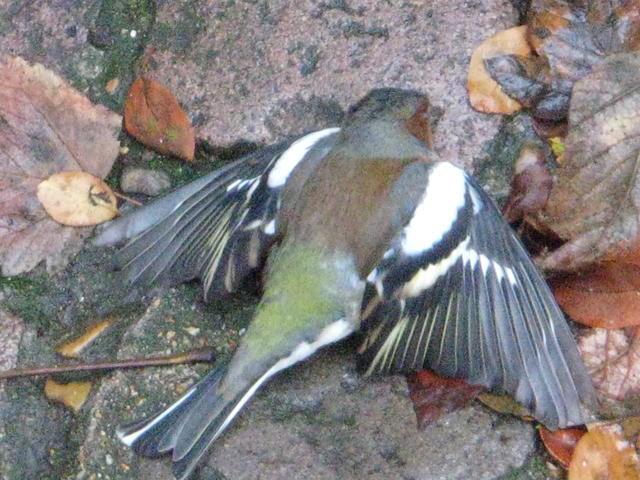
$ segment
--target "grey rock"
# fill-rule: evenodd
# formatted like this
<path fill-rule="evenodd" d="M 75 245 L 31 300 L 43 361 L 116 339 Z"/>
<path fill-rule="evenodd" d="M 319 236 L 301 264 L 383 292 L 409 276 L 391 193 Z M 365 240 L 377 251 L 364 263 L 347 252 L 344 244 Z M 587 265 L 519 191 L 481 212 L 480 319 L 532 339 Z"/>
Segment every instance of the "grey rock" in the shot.
<path fill-rule="evenodd" d="M 157 196 L 171 188 L 171 180 L 168 174 L 163 171 L 139 168 L 129 167 L 123 171 L 120 181 L 120 186 L 123 192 L 128 193 L 141 193 L 150 196 Z"/>

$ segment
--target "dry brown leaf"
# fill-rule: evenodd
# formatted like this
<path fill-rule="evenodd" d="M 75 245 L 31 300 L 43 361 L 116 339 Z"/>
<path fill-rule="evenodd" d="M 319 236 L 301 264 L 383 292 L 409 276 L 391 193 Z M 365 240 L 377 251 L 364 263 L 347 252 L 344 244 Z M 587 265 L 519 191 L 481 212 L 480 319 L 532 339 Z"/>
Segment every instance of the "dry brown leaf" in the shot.
<path fill-rule="evenodd" d="M 81 247 L 83 238 L 89 234 L 89 229 L 75 229 L 62 226 L 49 218 L 36 197 L 37 184 L 59 171 L 82 170 L 102 178 L 107 175 L 118 153 L 119 143 L 117 138 L 121 128 L 121 117 L 102 106 L 94 105 L 84 96 L 70 87 L 58 76 L 40 65 L 31 65 L 18 57 L 0 57 L 0 180 L 0 261 L 3 275 L 9 276 L 28 271 L 44 260 L 50 269 L 62 266 L 68 257 Z"/>
<path fill-rule="evenodd" d="M 83 350 L 89 345 L 114 322 L 112 318 L 108 318 L 97 323 L 91 326 L 85 333 L 78 337 L 66 342 L 59 346 L 56 350 L 62 356 L 70 358 L 75 358 L 79 357 Z"/>
<path fill-rule="evenodd" d="M 609 330 L 594 328 L 583 332 L 578 338 L 578 348 L 585 364 L 590 374 L 597 393 L 600 406 L 600 413 L 610 417 L 617 418 L 640 414 L 640 405 L 635 401 L 640 393 L 640 342 L 635 334 L 630 335 L 624 330 Z"/>
<path fill-rule="evenodd" d="M 194 131 L 188 118 L 171 92 L 155 81 L 141 77 L 134 82 L 128 94 L 124 109 L 124 124 L 127 132 L 144 144 L 163 154 L 174 155 L 189 161 L 193 160 L 195 145 L 195 138 Z"/>
<path fill-rule="evenodd" d="M 71 382 L 66 384 L 58 383 L 48 378 L 45 384 L 45 393 L 46 397 L 52 400 L 57 401 L 72 409 L 77 413 L 81 409 L 85 402 L 92 386 L 91 382 Z"/>
<path fill-rule="evenodd" d="M 100 224 L 115 217 L 118 212 L 116 196 L 107 184 L 100 179 L 88 173 L 79 171 L 63 172 L 53 175 L 38 185 L 37 196 L 47 212 L 54 220 L 64 225 L 80 227 Z"/>
<path fill-rule="evenodd" d="M 638 480 L 640 476 L 640 464 L 637 453 L 631 444 L 623 439 L 620 426 L 614 424 L 598 427 L 586 433 L 577 444 L 569 469 L 568 480 Z"/>
<path fill-rule="evenodd" d="M 506 95 L 496 81 L 491 78 L 484 65 L 485 60 L 502 55 L 513 55 L 526 56 L 532 53 L 525 37 L 526 31 L 526 26 L 519 26 L 499 32 L 486 40 L 476 48 L 472 55 L 469 67 L 467 82 L 467 87 L 471 104 L 476 110 L 487 113 L 511 114 L 521 109 L 521 104 Z"/>
<path fill-rule="evenodd" d="M 557 172 L 555 182 L 544 212 L 540 217 L 541 223 L 568 243 L 547 255 L 540 263 L 545 268 L 558 271 L 576 271 L 599 261 L 617 249 L 622 241 L 631 241 L 640 235 L 640 179 L 638 172 L 640 161 L 640 78 L 637 74 L 640 69 L 640 54 L 636 52 L 611 56 L 598 65 L 592 73 L 575 83 L 569 119 L 569 132 L 566 138 L 563 162 Z"/>

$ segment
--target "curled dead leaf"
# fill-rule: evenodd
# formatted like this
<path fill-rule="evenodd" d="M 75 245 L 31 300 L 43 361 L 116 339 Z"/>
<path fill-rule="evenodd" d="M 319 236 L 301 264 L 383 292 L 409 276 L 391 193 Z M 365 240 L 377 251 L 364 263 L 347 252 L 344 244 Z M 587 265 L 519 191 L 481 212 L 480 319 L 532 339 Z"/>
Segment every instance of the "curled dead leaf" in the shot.
<path fill-rule="evenodd" d="M 171 92 L 154 80 L 139 77 L 132 85 L 124 106 L 124 125 L 128 133 L 144 144 L 163 154 L 173 155 L 189 161 L 193 160 L 195 145 L 195 135 L 189 119 Z"/>
<path fill-rule="evenodd" d="M 471 104 L 476 110 L 487 113 L 511 114 L 521 109 L 521 104 L 511 98 L 503 92 L 499 84 L 491 78 L 485 67 L 485 60 L 504 55 L 510 55 L 526 56 L 530 54 L 531 50 L 525 37 L 527 26 L 519 26 L 499 32 L 487 39 L 474 50 L 470 62 L 467 80 L 467 87 Z"/>
<path fill-rule="evenodd" d="M 588 74 L 592 68 L 608 55 L 637 49 L 640 45 L 640 0 L 615 0 L 611 1 L 591 0 L 580 1 L 564 0 L 545 0 L 538 2 L 533 2 L 529 13 L 527 37 L 536 52 L 548 62 L 556 82 L 563 79 L 574 81 Z"/>
<path fill-rule="evenodd" d="M 100 179 L 86 172 L 74 171 L 55 174 L 39 184 L 37 192 L 38 198 L 49 215 L 60 224 L 71 226 L 87 226 L 99 224 L 115 217 L 118 212 L 116 198 L 109 186 Z"/>

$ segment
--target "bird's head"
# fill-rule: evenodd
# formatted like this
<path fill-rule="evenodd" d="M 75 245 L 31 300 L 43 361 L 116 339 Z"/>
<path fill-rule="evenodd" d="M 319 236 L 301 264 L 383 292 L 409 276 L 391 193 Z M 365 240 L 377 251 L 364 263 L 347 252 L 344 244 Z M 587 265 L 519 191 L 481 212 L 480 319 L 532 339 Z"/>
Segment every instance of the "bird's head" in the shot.
<path fill-rule="evenodd" d="M 429 102 L 427 97 L 418 91 L 393 88 L 382 88 L 372 90 L 348 110 L 344 125 L 345 129 L 372 122 L 388 122 L 402 125 L 414 136 L 423 142 L 430 148 L 432 147 L 432 136 L 429 117 Z"/>

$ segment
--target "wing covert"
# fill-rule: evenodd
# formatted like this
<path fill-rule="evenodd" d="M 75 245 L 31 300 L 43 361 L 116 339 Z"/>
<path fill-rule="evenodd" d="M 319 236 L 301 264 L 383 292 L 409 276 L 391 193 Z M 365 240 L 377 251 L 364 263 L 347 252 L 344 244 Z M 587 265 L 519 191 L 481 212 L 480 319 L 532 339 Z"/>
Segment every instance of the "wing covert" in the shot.
<path fill-rule="evenodd" d="M 362 309 L 362 329 L 366 336 L 359 352 L 359 368 L 369 373 L 431 369 L 441 376 L 467 379 L 471 383 L 504 390 L 533 411 L 536 417 L 552 429 L 585 422 L 586 414 L 582 407 L 592 408 L 594 400 L 593 387 L 580 358 L 572 335 L 548 286 L 510 226 L 504 221 L 491 200 L 463 171 L 447 163 L 435 162 L 425 177 L 425 194 L 417 201 L 412 219 L 398 234 L 382 259 L 368 277 Z"/>
<path fill-rule="evenodd" d="M 280 206 L 281 192 L 291 171 L 308 156 L 324 156 L 334 144 L 338 129 L 332 128 L 319 131 L 269 147 L 219 169 L 178 189 L 140 209 L 109 224 L 93 242 L 98 245 L 112 244 L 124 240 L 130 240 L 115 256 L 116 267 L 123 270 L 129 282 L 138 285 L 160 284 L 171 285 L 199 277 L 202 281 L 206 300 L 218 293 L 234 291 L 250 273 L 261 268 L 266 254 L 278 238 L 277 216 Z"/>

